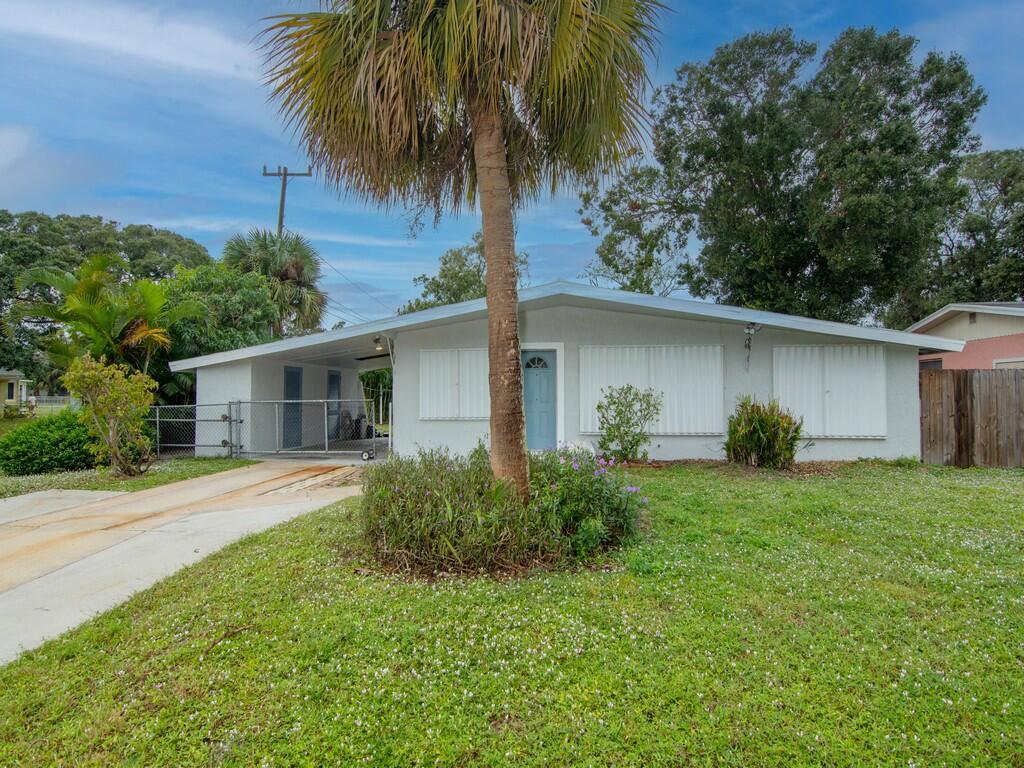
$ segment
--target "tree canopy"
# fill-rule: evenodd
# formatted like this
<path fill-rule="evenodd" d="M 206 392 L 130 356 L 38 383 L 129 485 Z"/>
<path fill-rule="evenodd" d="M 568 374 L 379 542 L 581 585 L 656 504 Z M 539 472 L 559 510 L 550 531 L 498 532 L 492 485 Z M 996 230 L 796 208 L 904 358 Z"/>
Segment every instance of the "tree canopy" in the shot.
<path fill-rule="evenodd" d="M 957 181 L 962 154 L 977 147 L 971 127 L 985 98 L 960 56 L 931 53 L 916 58 L 916 39 L 895 31 L 881 34 L 872 29 L 848 29 L 831 44 L 812 73 L 817 46 L 797 39 L 789 29 L 747 35 L 718 49 L 708 62 L 682 64 L 675 81 L 655 95 L 654 164 L 638 164 L 607 189 L 593 187 L 583 196 L 581 213 L 594 234 L 603 238 L 589 273 L 594 282 L 611 282 L 631 289 L 663 293 L 682 286 L 695 295 L 752 307 L 842 321 L 856 321 L 883 315 L 902 299 L 901 288 L 919 280 L 949 214 L 962 196 Z"/>
<path fill-rule="evenodd" d="M 14 213 L 0 208 L 0 324 L 7 324 L 7 334 L 0 348 L 0 367 L 18 368 L 34 379 L 46 378 L 49 367 L 39 353 L 42 347 L 42 338 L 52 330 L 49 324 L 11 324 L 6 321 L 15 301 L 52 300 L 57 298 L 50 287 L 40 283 L 27 283 L 20 292 L 15 286 L 28 270 L 40 268 L 72 273 L 88 258 L 99 254 L 118 256 L 123 263 L 124 276 L 157 280 L 169 276 L 179 264 L 191 267 L 212 263 L 212 259 L 201 244 L 170 231 L 145 225 L 128 225 L 123 227 L 117 222 L 97 216 L 49 215 L 37 212 Z"/>
<path fill-rule="evenodd" d="M 235 235 L 226 243 L 223 256 L 225 264 L 241 271 L 257 273 L 265 277 L 278 312 L 278 319 L 273 322 L 274 336 L 295 335 L 319 329 L 328 297 L 316 286 L 321 276 L 319 256 L 308 240 L 297 234 L 288 232 L 278 235 L 268 230 L 254 229 L 245 235 Z"/>
<path fill-rule="evenodd" d="M 947 221 L 940 244 L 917 281 L 909 284 L 884 318 L 892 327 L 904 327 L 949 303 L 964 302 L 1024 300 L 1024 149 L 982 152 L 966 158 L 961 173 L 962 198 Z"/>
<path fill-rule="evenodd" d="M 421 274 L 413 279 L 414 283 L 422 288 L 421 296 L 411 300 L 399 309 L 399 315 L 426 309 L 486 297 L 486 262 L 482 234 L 477 232 L 469 245 L 447 250 L 440 256 L 438 270 L 435 275 Z M 517 257 L 517 270 L 521 284 L 528 267 L 527 255 L 521 252 Z"/>
<path fill-rule="evenodd" d="M 66 369 L 73 360 L 87 354 L 113 362 L 130 364 L 147 374 L 150 362 L 157 353 L 171 348 L 169 327 L 180 320 L 202 316 L 203 308 L 200 303 L 189 300 L 170 302 L 163 284 L 147 279 L 123 280 L 127 265 L 119 256 L 98 254 L 89 257 L 73 272 L 42 268 L 26 270 L 15 287 L 20 291 L 36 286 L 45 286 L 57 298 L 21 302 L 12 309 L 12 319 L 18 323 L 44 320 L 52 324 L 52 330 L 44 339 L 44 347 L 57 367 Z"/>

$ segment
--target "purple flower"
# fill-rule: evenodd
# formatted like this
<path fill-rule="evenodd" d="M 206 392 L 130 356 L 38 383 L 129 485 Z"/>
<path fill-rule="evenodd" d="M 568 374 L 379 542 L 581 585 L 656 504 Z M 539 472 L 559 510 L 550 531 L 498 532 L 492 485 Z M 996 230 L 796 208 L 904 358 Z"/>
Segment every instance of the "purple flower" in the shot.
<path fill-rule="evenodd" d="M 580 466 L 578 461 L 573 461 L 572 466 L 573 470 L 579 470 Z"/>
<path fill-rule="evenodd" d="M 629 493 L 636 493 L 640 491 L 640 487 L 634 486 L 627 486 L 625 490 Z"/>

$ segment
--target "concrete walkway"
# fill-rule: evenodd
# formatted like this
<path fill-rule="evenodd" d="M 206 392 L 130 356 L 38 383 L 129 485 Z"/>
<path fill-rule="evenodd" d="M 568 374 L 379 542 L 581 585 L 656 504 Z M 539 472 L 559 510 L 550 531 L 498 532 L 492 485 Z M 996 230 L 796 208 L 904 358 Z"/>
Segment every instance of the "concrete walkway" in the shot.
<path fill-rule="evenodd" d="M 46 491 L 0 500 L 0 664 L 125 600 L 133 594 L 235 540 L 359 492 L 359 485 L 336 485 L 352 478 L 353 469 L 321 462 L 273 461 L 132 493 L 73 491 Z"/>

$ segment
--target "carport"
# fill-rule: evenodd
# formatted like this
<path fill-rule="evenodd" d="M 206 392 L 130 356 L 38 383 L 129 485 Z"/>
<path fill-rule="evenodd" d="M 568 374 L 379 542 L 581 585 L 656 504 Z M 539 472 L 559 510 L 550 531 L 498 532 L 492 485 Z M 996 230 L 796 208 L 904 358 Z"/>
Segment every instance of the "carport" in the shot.
<path fill-rule="evenodd" d="M 241 350 L 234 350 L 170 363 L 172 371 L 193 371 L 196 377 L 196 404 L 188 406 L 162 406 L 154 409 L 152 422 L 156 431 L 158 452 L 193 452 L 197 455 L 273 456 L 348 455 L 370 459 L 388 452 L 390 444 L 391 402 L 382 397 L 373 397 L 364 392 L 359 376 L 362 371 L 393 367 L 393 347 L 386 333 L 342 329 L 310 336 L 287 339 Z"/>

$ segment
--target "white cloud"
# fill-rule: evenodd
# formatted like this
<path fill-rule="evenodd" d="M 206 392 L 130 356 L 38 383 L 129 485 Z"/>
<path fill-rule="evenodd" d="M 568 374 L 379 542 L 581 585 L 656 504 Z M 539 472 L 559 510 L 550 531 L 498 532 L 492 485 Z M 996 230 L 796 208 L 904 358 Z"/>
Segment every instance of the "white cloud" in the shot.
<path fill-rule="evenodd" d="M 150 8 L 137 8 L 106 0 L 52 0 L 41 4 L 25 2 L 7 3 L 0 15 L 0 33 L 29 37 L 96 49 L 108 54 L 128 57 L 168 67 L 229 78 L 254 79 L 258 77 L 258 58 L 248 43 L 234 39 L 215 28 L 210 21 L 197 17 L 185 17 L 172 12 L 160 12 Z"/>
<path fill-rule="evenodd" d="M 0 125 L 0 175 L 6 176 L 28 155 L 32 152 L 35 144 L 35 138 L 33 132 L 25 127 L 13 125 Z"/>
<path fill-rule="evenodd" d="M 95 166 L 85 158 L 56 150 L 44 144 L 32 129 L 18 125 L 0 124 L 0 178 L 4 179 L 0 187 L 0 207 L 22 210 L 48 207 L 55 195 L 69 191 L 81 181 L 95 174 Z"/>
<path fill-rule="evenodd" d="M 149 223 L 156 227 L 174 230 L 188 230 L 196 232 L 223 233 L 229 232 L 233 233 L 247 231 L 253 228 L 263 226 L 251 220 L 229 217 L 220 217 L 200 215 L 182 215 L 169 218 L 150 219 Z"/>

